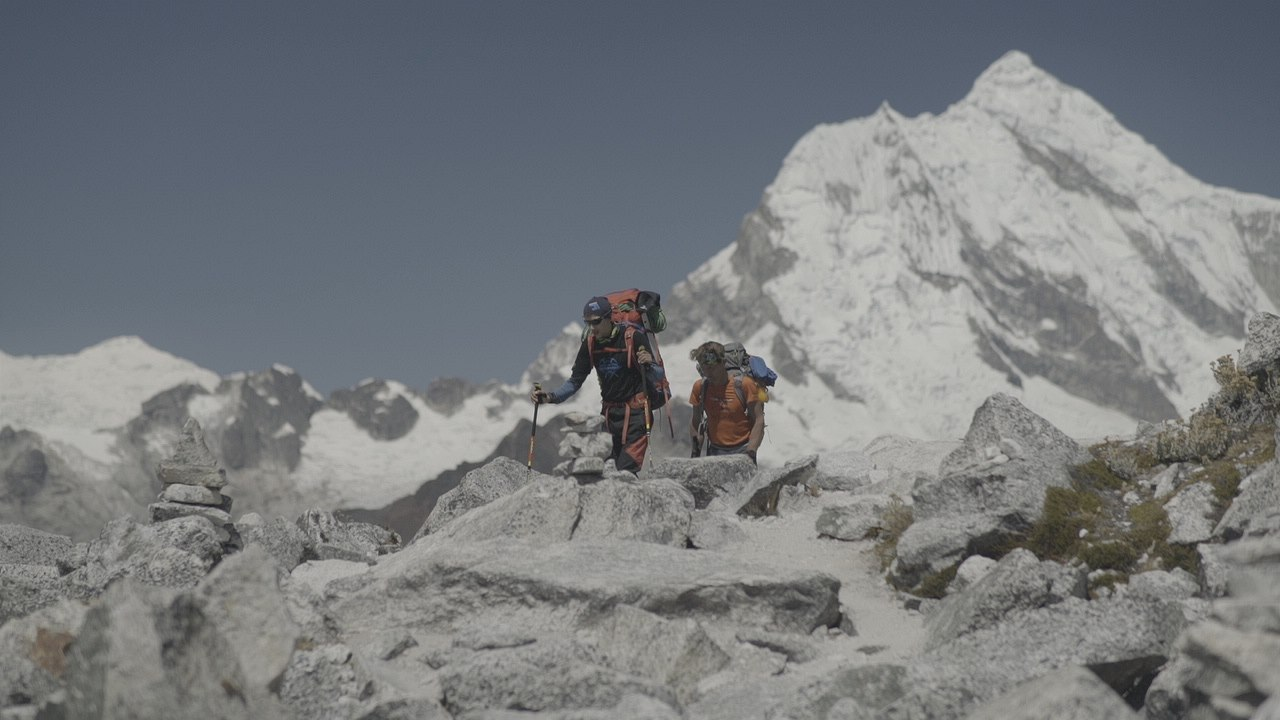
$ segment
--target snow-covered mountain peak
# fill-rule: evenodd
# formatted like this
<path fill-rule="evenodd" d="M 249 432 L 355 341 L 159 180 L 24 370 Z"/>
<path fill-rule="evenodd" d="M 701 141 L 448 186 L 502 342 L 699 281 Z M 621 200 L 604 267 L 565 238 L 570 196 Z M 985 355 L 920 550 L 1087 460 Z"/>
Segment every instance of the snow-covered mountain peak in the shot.
<path fill-rule="evenodd" d="M 1199 193 L 1201 184 L 1172 163 L 1158 150 L 1139 135 L 1124 127 L 1116 117 L 1087 93 L 1066 84 L 1034 64 L 1030 56 L 1012 50 L 979 76 L 969 94 L 945 113 L 958 120 L 975 113 L 988 115 L 1029 152 L 1072 159 L 1077 171 L 1088 173 L 1134 200 L 1186 192 L 1181 186 L 1189 184 Z"/>
<path fill-rule="evenodd" d="M 197 384 L 210 391 L 220 383 L 218 375 L 191 362 L 155 348 L 137 336 L 123 336 L 106 340 L 72 355 L 30 356 L 10 356 L 0 351 L 0 406 L 4 407 L 3 422 L 58 438 L 69 428 L 78 431 L 120 427 L 139 413 L 142 403 L 161 391 L 185 383 Z"/>
<path fill-rule="evenodd" d="M 1137 419 L 1160 419 L 1186 412 L 1210 391 L 1206 362 L 1233 349 L 1248 314 L 1271 307 L 1267 283 L 1276 265 L 1263 249 L 1280 250 L 1280 213 L 1240 211 L 1243 196 L 1198 184 L 1085 93 L 1062 83 L 1015 50 L 1001 58 L 978 79 L 969 95 L 938 116 L 903 117 L 886 104 L 869 117 L 817 127 L 798 142 L 729 253 L 719 253 L 674 290 L 673 298 L 721 308 L 715 317 L 689 334 L 743 340 L 778 364 L 788 382 L 777 391 L 773 426 L 782 431 L 789 411 L 805 442 L 864 441 L 890 431 L 945 438 L 962 432 L 972 408 L 993 392 L 1009 392 L 1074 435 L 1129 431 Z M 841 406 L 828 420 L 815 408 Z"/>
<path fill-rule="evenodd" d="M 994 96 L 1008 95 L 1011 90 L 1018 92 L 1033 86 L 1052 87 L 1062 87 L 1056 79 L 1034 64 L 1030 56 L 1021 51 L 1011 50 L 998 59 L 979 75 L 974 84 L 975 94 Z"/>

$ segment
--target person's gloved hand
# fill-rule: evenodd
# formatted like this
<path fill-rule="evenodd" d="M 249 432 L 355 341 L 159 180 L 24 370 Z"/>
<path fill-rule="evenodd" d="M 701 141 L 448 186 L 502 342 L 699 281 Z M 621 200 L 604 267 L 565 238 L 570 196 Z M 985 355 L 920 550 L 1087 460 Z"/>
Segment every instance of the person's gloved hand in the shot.
<path fill-rule="evenodd" d="M 551 395 L 536 385 L 534 389 L 531 393 L 530 398 L 535 405 L 552 402 Z"/>

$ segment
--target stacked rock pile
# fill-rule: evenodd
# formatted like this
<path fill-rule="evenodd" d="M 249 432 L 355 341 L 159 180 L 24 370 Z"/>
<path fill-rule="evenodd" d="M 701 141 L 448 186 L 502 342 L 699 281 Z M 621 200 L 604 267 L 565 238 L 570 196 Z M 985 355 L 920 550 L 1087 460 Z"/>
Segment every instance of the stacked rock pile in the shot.
<path fill-rule="evenodd" d="M 158 501 L 148 506 L 150 521 L 155 523 L 186 516 L 201 516 L 211 520 L 218 528 L 231 522 L 230 511 L 233 499 L 222 492 L 227 483 L 226 474 L 206 445 L 201 427 L 195 419 L 189 417 L 184 426 L 182 435 L 172 456 L 158 465 L 157 476 L 163 485 Z"/>
<path fill-rule="evenodd" d="M 576 412 L 564 415 L 565 432 L 558 449 L 559 455 L 567 460 L 554 467 L 554 473 L 563 476 L 572 476 L 582 481 L 593 482 L 598 480 L 606 474 L 606 461 L 610 456 L 612 448 L 612 439 L 610 434 L 605 428 L 605 420 L 603 416 Z"/>

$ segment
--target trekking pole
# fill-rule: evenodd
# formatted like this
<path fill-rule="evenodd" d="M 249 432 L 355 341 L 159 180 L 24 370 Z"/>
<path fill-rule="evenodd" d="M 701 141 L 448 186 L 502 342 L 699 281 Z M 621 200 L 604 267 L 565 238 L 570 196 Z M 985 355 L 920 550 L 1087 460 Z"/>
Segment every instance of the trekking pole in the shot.
<path fill-rule="evenodd" d="M 651 413 L 649 400 L 647 374 L 645 370 L 644 364 L 637 362 L 642 381 L 642 390 L 644 398 L 645 433 L 647 437 L 651 430 Z"/>
<path fill-rule="evenodd" d="M 532 429 L 529 443 L 527 480 L 531 474 L 534 457 L 538 410 L 541 403 L 535 401 Z M 534 388 L 535 394 L 542 391 L 540 383 L 534 383 Z"/>

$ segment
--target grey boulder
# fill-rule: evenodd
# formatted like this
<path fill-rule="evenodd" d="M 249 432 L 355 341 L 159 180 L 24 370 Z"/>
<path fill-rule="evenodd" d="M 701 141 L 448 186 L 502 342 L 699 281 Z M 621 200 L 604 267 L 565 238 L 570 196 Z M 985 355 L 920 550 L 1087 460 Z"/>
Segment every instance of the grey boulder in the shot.
<path fill-rule="evenodd" d="M 1023 683 L 998 698 L 983 703 L 967 716 L 967 720 L 1042 720 L 1049 718 L 1056 720 L 1137 720 L 1140 716 L 1110 687 L 1089 670 L 1076 666 L 1068 666 Z"/>
<path fill-rule="evenodd" d="M 743 454 L 699 458 L 651 458 L 638 475 L 643 479 L 670 479 L 679 483 L 691 493 L 697 509 L 707 508 L 716 498 L 737 496 L 756 473 L 756 466 Z"/>
<path fill-rule="evenodd" d="M 514 492 L 529 482 L 533 475 L 526 466 L 506 457 L 499 457 L 485 465 L 466 473 L 456 487 L 446 492 L 440 497 L 411 542 L 436 531 L 458 516 Z"/>
<path fill-rule="evenodd" d="M 1019 548 L 1006 555 L 984 576 L 962 592 L 948 596 L 934 612 L 926 618 L 927 648 L 936 648 L 961 636 L 979 629 L 998 625 L 1012 612 L 1038 608 L 1061 602 L 1070 597 L 1082 598 L 1086 596 L 1086 574 L 1084 568 L 1070 568 L 1052 561 L 1039 561 L 1031 551 Z"/>
<path fill-rule="evenodd" d="M 1239 369 L 1247 374 L 1252 374 L 1265 369 L 1270 365 L 1280 361 L 1280 316 L 1265 312 L 1260 312 L 1251 317 L 1248 322 L 1245 343 L 1240 353 L 1238 363 Z"/>

